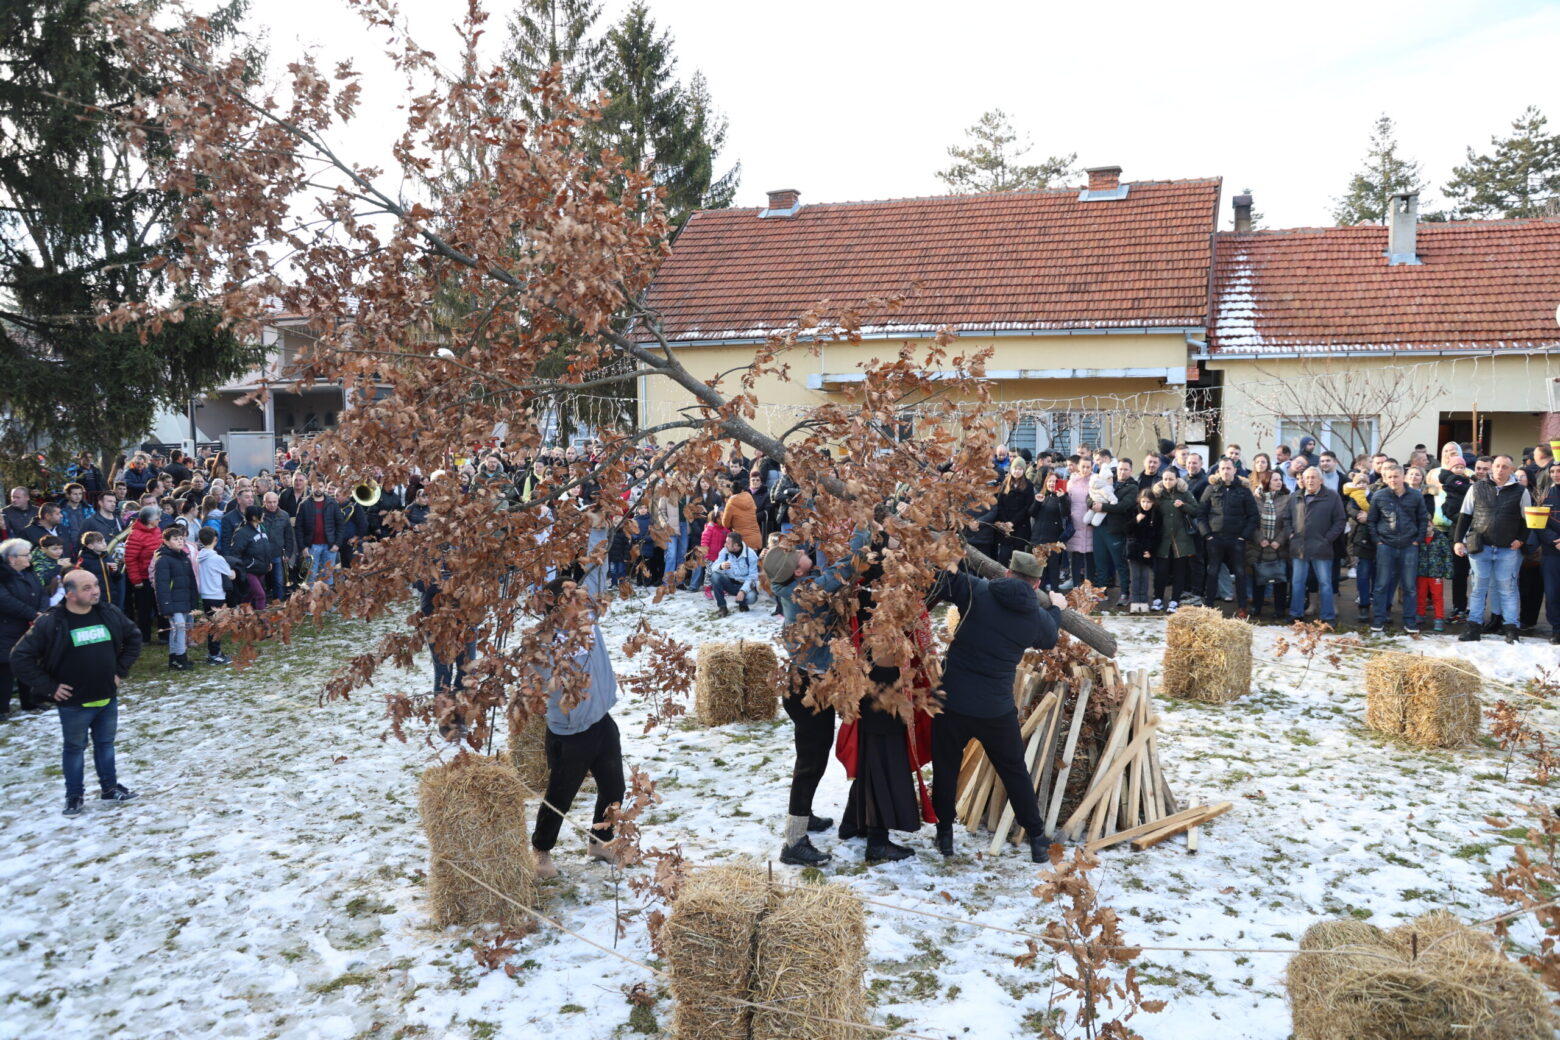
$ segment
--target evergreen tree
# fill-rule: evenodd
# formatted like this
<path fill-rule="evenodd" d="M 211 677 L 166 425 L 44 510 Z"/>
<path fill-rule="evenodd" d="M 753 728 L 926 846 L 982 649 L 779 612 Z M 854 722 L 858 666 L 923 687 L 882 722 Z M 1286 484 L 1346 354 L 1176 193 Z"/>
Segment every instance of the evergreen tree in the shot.
<path fill-rule="evenodd" d="M 1076 153 L 1050 157 L 1040 164 L 1023 165 L 1019 162 L 1032 150 L 1032 144 L 1025 139 L 1020 147 L 1013 148 L 1020 140 L 1004 111 L 999 108 L 984 113 L 976 124 L 964 131 L 970 143 L 965 147 L 949 146 L 947 154 L 957 161 L 947 169 L 936 173 L 954 194 L 979 193 L 1046 188 L 1073 175 Z"/>
<path fill-rule="evenodd" d="M 664 202 L 673 226 L 680 226 L 692 211 L 703 208 L 724 208 L 730 204 L 740 176 L 740 165 L 717 177 L 716 160 L 727 133 L 727 121 L 714 110 L 703 77 L 696 73 L 687 88 L 678 83 L 670 33 L 659 32 L 644 3 L 635 3 L 606 36 L 602 85 L 610 96 L 599 129 L 604 144 L 620 154 L 629 164 L 647 169 L 664 192 Z"/>
<path fill-rule="evenodd" d="M 1250 214 L 1250 228 L 1254 231 L 1264 229 L 1265 223 L 1265 214 L 1253 208 Z M 1253 197 L 1252 189 L 1248 187 L 1242 189 L 1241 193 Z"/>
<path fill-rule="evenodd" d="M 596 80 L 603 44 L 589 34 L 602 11 L 598 0 L 523 0 L 509 21 L 509 38 L 504 57 L 518 84 L 518 104 L 525 117 L 535 120 L 548 117 L 538 109 L 536 96 L 527 89 L 536 81 L 539 73 L 555 64 L 561 66 L 564 88 L 578 100 L 590 100 L 600 85 Z"/>
<path fill-rule="evenodd" d="M 1352 177 L 1346 195 L 1336 200 L 1334 218 L 1339 227 L 1363 223 L 1384 224 L 1392 194 L 1420 191 L 1425 187 L 1418 162 L 1400 155 L 1392 119 L 1383 113 L 1377 120 L 1372 131 L 1364 168 Z"/>
<path fill-rule="evenodd" d="M 1511 125 L 1511 135 L 1505 138 L 1491 137 L 1492 153 L 1479 155 L 1468 147 L 1466 163 L 1454 168 L 1452 177 L 1444 187 L 1444 193 L 1455 202 L 1455 214 L 1461 218 L 1498 218 L 1515 219 L 1542 216 L 1551 211 L 1554 200 L 1560 199 L 1560 136 L 1546 132 L 1547 120 L 1535 106 L 1529 106 Z"/>
<path fill-rule="evenodd" d="M 98 306 L 170 298 L 170 286 L 144 264 L 160 252 L 179 207 L 176 197 L 149 185 L 155 179 L 115 130 L 91 113 L 117 110 L 155 87 L 119 61 L 94 3 L 89 0 L 17 0 L 0 5 L 0 60 L 8 74 L 0 79 L 0 368 L 0 415 L 5 416 L 2 451 L 10 457 L 44 442 L 57 454 L 88 448 L 104 454 L 143 437 L 160 407 L 182 407 L 192 397 L 240 373 L 263 355 L 258 345 L 243 345 L 221 327 L 217 312 L 196 306 L 186 311 L 184 320 L 142 340 L 138 331 L 114 332 L 97 327 Z M 218 12 L 211 31 L 228 34 L 242 11 L 236 2 Z"/>

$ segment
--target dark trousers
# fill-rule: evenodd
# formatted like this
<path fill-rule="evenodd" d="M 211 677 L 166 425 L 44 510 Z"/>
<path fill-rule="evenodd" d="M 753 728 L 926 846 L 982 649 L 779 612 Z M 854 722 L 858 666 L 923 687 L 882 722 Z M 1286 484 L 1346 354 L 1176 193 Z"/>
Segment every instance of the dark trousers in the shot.
<path fill-rule="evenodd" d="M 1519 627 L 1524 630 L 1536 626 L 1544 596 L 1544 580 L 1541 561 L 1538 567 L 1523 565 L 1518 571 L 1518 595 L 1520 611 Z"/>
<path fill-rule="evenodd" d="M 1229 568 L 1231 575 L 1235 578 L 1234 589 L 1238 610 L 1246 610 L 1248 606 L 1246 584 L 1244 580 L 1245 560 L 1245 541 L 1237 537 L 1217 533 L 1208 540 L 1205 548 L 1206 566 L 1203 598 L 1208 605 L 1217 603 L 1219 590 L 1219 574 L 1221 565 Z"/>
<path fill-rule="evenodd" d="M 1195 557 L 1179 556 L 1168 557 L 1156 556 L 1153 561 L 1155 584 L 1155 599 L 1178 601 L 1188 585 L 1192 566 L 1196 561 Z M 1167 588 L 1169 592 L 1168 598 L 1166 594 Z"/>
<path fill-rule="evenodd" d="M 818 712 L 802 703 L 812 678 L 804 672 L 799 674 L 797 687 L 782 699 L 782 706 L 794 725 L 795 760 L 790 790 L 788 813 L 793 816 L 811 816 L 815 793 L 826 771 L 834 740 L 836 713 L 831 707 Z"/>
<path fill-rule="evenodd" d="M 1044 567 L 1044 575 L 1041 586 L 1048 590 L 1056 590 L 1061 583 L 1063 574 L 1063 565 L 1068 554 L 1064 551 L 1053 553 L 1047 556 Z"/>
<path fill-rule="evenodd" d="M 35 707 L 40 701 L 27 686 L 16 679 L 9 663 L 9 648 L 0 647 L 0 680 L 0 715 L 9 711 L 13 688 L 19 693 L 20 708 L 27 709 Z"/>
<path fill-rule="evenodd" d="M 219 599 L 210 599 L 202 598 L 202 605 L 208 615 L 226 605 L 225 600 Z M 221 642 L 208 633 L 206 644 L 208 656 L 216 656 L 221 654 Z"/>
<path fill-rule="evenodd" d="M 1287 582 L 1271 583 L 1275 616 L 1286 610 L 1289 598 Z M 1254 584 L 1252 606 L 1253 615 L 1260 615 L 1264 607 L 1266 599 L 1266 591 L 1269 587 L 1269 583 Z"/>
<path fill-rule="evenodd" d="M 623 800 L 625 789 L 619 731 L 609 713 L 583 732 L 565 735 L 547 732 L 544 748 L 549 769 L 549 776 L 544 804 L 538 806 L 532 844 L 537 851 L 550 852 L 556 844 L 563 818 L 560 813 L 568 811 L 587 774 L 595 778 L 597 794 L 593 823 L 602 824 L 609 808 Z M 594 829 L 595 839 L 606 843 L 613 838 L 612 828 Z"/>
<path fill-rule="evenodd" d="M 1470 563 L 1468 558 L 1454 555 L 1452 561 L 1452 604 L 1454 613 L 1466 613 L 1468 609 Z"/>
<path fill-rule="evenodd" d="M 1542 553 L 1540 565 L 1544 589 L 1544 606 L 1551 633 L 1560 634 L 1560 551 L 1547 549 Z"/>
<path fill-rule="evenodd" d="M 155 591 L 150 580 L 132 588 L 134 609 L 133 616 L 145 643 L 151 642 L 158 618 L 155 599 Z"/>
<path fill-rule="evenodd" d="M 971 739 L 979 741 L 1003 784 L 1015 812 L 1015 820 L 1032 838 L 1043 833 L 1043 822 L 1029 774 L 1024 763 L 1024 748 L 1020 735 L 1020 725 L 1016 709 L 991 719 L 969 716 L 946 710 L 932 719 L 933 805 L 940 824 L 954 823 L 957 794 L 957 780 L 966 744 Z"/>
<path fill-rule="evenodd" d="M 724 571 L 711 571 L 710 583 L 714 599 L 718 607 L 725 608 L 727 596 L 736 594 L 743 591 L 742 583 L 731 577 Z M 750 599 L 745 599 L 743 603 L 750 603 Z"/>

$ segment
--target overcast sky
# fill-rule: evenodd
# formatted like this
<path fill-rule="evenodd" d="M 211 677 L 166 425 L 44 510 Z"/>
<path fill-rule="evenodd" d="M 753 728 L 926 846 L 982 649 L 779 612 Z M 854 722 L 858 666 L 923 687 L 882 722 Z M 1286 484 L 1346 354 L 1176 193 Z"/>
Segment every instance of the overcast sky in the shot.
<path fill-rule="evenodd" d="M 1560 131 L 1560 1 L 1399 2 L 1317 0 L 1305 5 L 1212 2 L 1012 3 L 994 0 L 981 4 L 801 0 L 764 4 L 650 0 L 652 16 L 673 35 L 681 74 L 701 69 L 731 126 L 724 162 L 743 164 L 737 205 L 760 206 L 769 188 L 799 188 L 804 203 L 933 195 L 945 190 L 934 174 L 949 163 L 945 152 L 986 109 L 1000 106 L 1035 144 L 1034 157 L 1076 151 L 1079 166 L 1121 165 L 1124 180 L 1224 177 L 1223 225 L 1229 224 L 1229 197 L 1249 186 L 1269 228 L 1329 224 L 1332 205 L 1363 157 L 1372 123 L 1383 111 L 1395 118 L 1405 154 L 1422 162 L 1432 189 L 1420 208 L 1436 208 L 1439 187 L 1470 144 L 1481 149 L 1530 103 L 1541 107 Z M 252 24 L 267 30 L 274 65 L 307 44 L 328 60 L 353 55 L 372 73 L 378 44 L 335 0 L 263 0 L 253 6 Z M 445 27 L 465 6 L 456 0 L 403 0 L 403 7 L 423 43 L 444 54 L 452 39 Z M 385 78 L 371 79 L 358 145 L 400 124 Z M 512 3 L 493 2 L 495 42 Z M 608 0 L 601 28 L 627 8 L 627 0 Z"/>

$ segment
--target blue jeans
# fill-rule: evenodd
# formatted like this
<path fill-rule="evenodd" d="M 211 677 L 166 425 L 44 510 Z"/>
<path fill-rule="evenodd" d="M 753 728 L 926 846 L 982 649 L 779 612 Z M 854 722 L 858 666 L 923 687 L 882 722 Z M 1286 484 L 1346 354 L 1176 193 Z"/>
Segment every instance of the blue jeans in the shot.
<path fill-rule="evenodd" d="M 117 696 L 106 705 L 93 708 L 62 704 L 57 705 L 64 741 L 62 765 L 66 783 L 66 798 L 83 797 L 85 754 L 89 736 L 93 747 L 94 766 L 101 791 L 111 791 L 117 784 L 114 744 L 117 728 Z"/>
<path fill-rule="evenodd" d="M 685 531 L 670 538 L 664 551 L 665 556 L 664 577 L 669 579 L 682 564 L 687 551 L 687 535 Z"/>
<path fill-rule="evenodd" d="M 702 587 L 706 569 L 706 565 L 701 563 L 692 570 L 691 575 L 687 583 L 688 587 L 693 590 L 697 590 Z"/>
<path fill-rule="evenodd" d="M 724 609 L 726 605 L 726 596 L 735 594 L 743 589 L 743 584 L 722 571 L 711 572 L 710 583 L 713 591 L 713 595 L 718 607 Z"/>
<path fill-rule="evenodd" d="M 463 649 L 460 657 L 452 663 L 444 663 L 430 645 L 430 654 L 433 659 L 435 687 L 438 692 L 456 692 L 459 687 L 463 686 L 466 665 L 474 659 L 476 651 L 476 642 L 468 642 Z"/>
<path fill-rule="evenodd" d="M 337 553 L 324 544 L 310 545 L 310 568 L 308 578 L 310 584 L 315 582 L 322 567 L 326 570 L 326 583 L 333 586 L 334 571 L 337 560 Z"/>
<path fill-rule="evenodd" d="M 1416 544 L 1401 548 L 1379 543 L 1375 563 L 1375 581 L 1373 607 L 1373 623 L 1378 626 L 1384 626 L 1391 611 L 1395 592 L 1402 590 L 1402 618 L 1405 627 L 1417 627 L 1417 586 L 1419 546 Z"/>
<path fill-rule="evenodd" d="M 1362 608 L 1368 608 L 1372 607 L 1375 578 L 1376 562 L 1375 558 L 1365 558 L 1361 557 L 1356 560 L 1356 576 L 1357 604 Z"/>
<path fill-rule="evenodd" d="M 1102 589 L 1115 585 L 1125 596 L 1130 588 L 1130 578 L 1126 557 L 1126 539 L 1124 534 L 1106 532 L 1102 527 L 1096 529 L 1094 535 L 1094 551 L 1096 562 L 1097 583 Z"/>
<path fill-rule="evenodd" d="M 272 585 L 272 598 L 278 602 L 285 598 L 285 587 L 286 583 L 285 572 L 285 563 L 283 557 L 278 556 L 273 558 L 273 564 L 270 574 Z"/>
<path fill-rule="evenodd" d="M 1520 614 L 1517 579 L 1522 560 L 1521 552 L 1508 546 L 1497 547 L 1486 544 L 1481 551 L 1469 555 L 1473 580 L 1469 601 L 1469 621 L 1487 622 L 1489 613 L 1499 614 L 1507 625 L 1517 625 Z"/>
<path fill-rule="evenodd" d="M 1311 560 L 1293 559 L 1291 563 L 1291 591 L 1290 614 L 1293 619 L 1300 619 L 1304 616 L 1307 598 L 1306 583 L 1308 575 L 1314 575 L 1319 590 L 1321 603 L 1321 619 L 1329 623 L 1336 620 L 1336 613 L 1332 580 L 1333 561 L 1329 559 L 1315 559 Z"/>
<path fill-rule="evenodd" d="M 191 625 L 191 615 L 184 613 L 176 613 L 169 616 L 169 637 L 168 650 L 171 655 L 179 655 L 187 652 L 188 636 Z"/>

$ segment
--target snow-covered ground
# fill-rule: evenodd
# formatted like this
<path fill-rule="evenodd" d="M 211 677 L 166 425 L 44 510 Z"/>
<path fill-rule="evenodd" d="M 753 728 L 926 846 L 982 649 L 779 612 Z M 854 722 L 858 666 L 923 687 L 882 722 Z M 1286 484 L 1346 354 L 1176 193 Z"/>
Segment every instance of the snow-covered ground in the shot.
<path fill-rule="evenodd" d="M 372 694 L 321 707 L 316 695 L 329 669 L 372 637 L 365 625 L 336 623 L 288 648 L 268 648 L 250 671 L 207 668 L 172 677 L 153 646 L 124 693 L 118 743 L 121 778 L 142 797 L 117 808 L 91 801 L 81 818 L 63 818 L 58 725 L 46 714 L 0 726 L 0 832 L 0 1039 L 85 1035 L 108 1037 L 501 1037 L 588 1040 L 632 1034 L 625 989 L 640 981 L 664 996 L 664 984 L 645 970 L 547 928 L 519 941 L 512 975 L 479 967 L 469 948 L 470 932 L 432 930 L 422 903 L 427 850 L 416 819 L 416 773 L 444 750 L 383 738 L 382 706 Z M 1096 881 L 1132 940 L 1149 946 L 1283 949 L 1317 918 L 1353 914 L 1387 926 L 1439 906 L 1476 920 L 1504 909 L 1481 891 L 1486 873 L 1509 857 L 1509 839 L 1489 830 L 1484 815 L 1509 812 L 1532 791 L 1498 751 L 1482 746 L 1451 752 L 1410 750 L 1363 730 L 1363 686 L 1292 655 L 1260 665 L 1254 696 L 1223 708 L 1157 701 L 1166 771 L 1182 803 L 1231 799 L 1237 808 L 1208 827 L 1195 857 L 1177 841 L 1145 852 L 1106 850 Z M 624 701 L 617 710 L 628 759 L 654 776 L 665 799 L 645 820 L 645 845 L 680 845 L 695 864 L 776 856 L 791 754 L 787 720 L 701 731 L 685 719 L 642 736 L 646 705 Z M 1052 992 L 1049 960 L 1018 967 L 1019 937 L 871 905 L 869 982 L 875 1019 L 927 1037 L 1031 1037 Z M 1038 871 L 1015 847 L 993 858 L 960 829 L 961 854 L 948 862 L 933 852 L 929 828 L 907 840 L 920 854 L 906 863 L 865 868 L 859 842 L 818 841 L 837 855 L 825 873 L 876 901 L 1014 928 L 1038 929 L 1046 913 L 1031 893 Z M 1171 1001 L 1166 1012 L 1132 1021 L 1146 1038 L 1286 1038 L 1282 954 L 1149 951 L 1139 963 L 1149 996 Z M 635 898 L 566 831 L 559 858 L 565 876 L 547 886 L 548 911 L 570 929 L 611 948 L 615 908 Z M 645 597 L 615 607 L 605 622 L 615 648 L 642 616 L 684 641 L 773 637 L 779 620 L 757 611 L 717 621 L 704 597 L 684 594 L 655 606 Z M 1468 655 L 1490 676 L 1520 683 L 1560 654 L 1534 639 L 1514 648 L 1489 640 L 1471 648 L 1442 635 L 1414 643 L 1423 652 Z M 1123 667 L 1158 667 L 1163 620 L 1108 619 L 1121 642 Z M 837 816 L 847 785 L 836 763 L 821 789 L 817 811 Z M 635 961 L 653 960 L 637 919 L 615 948 Z M 430 675 L 384 675 L 381 689 L 430 686 Z M 1546 705 L 1533 718 L 1554 729 L 1560 714 Z M 1282 629 L 1258 632 L 1261 659 Z M 671 1004 L 663 998 L 651 1011 L 666 1028 Z"/>

